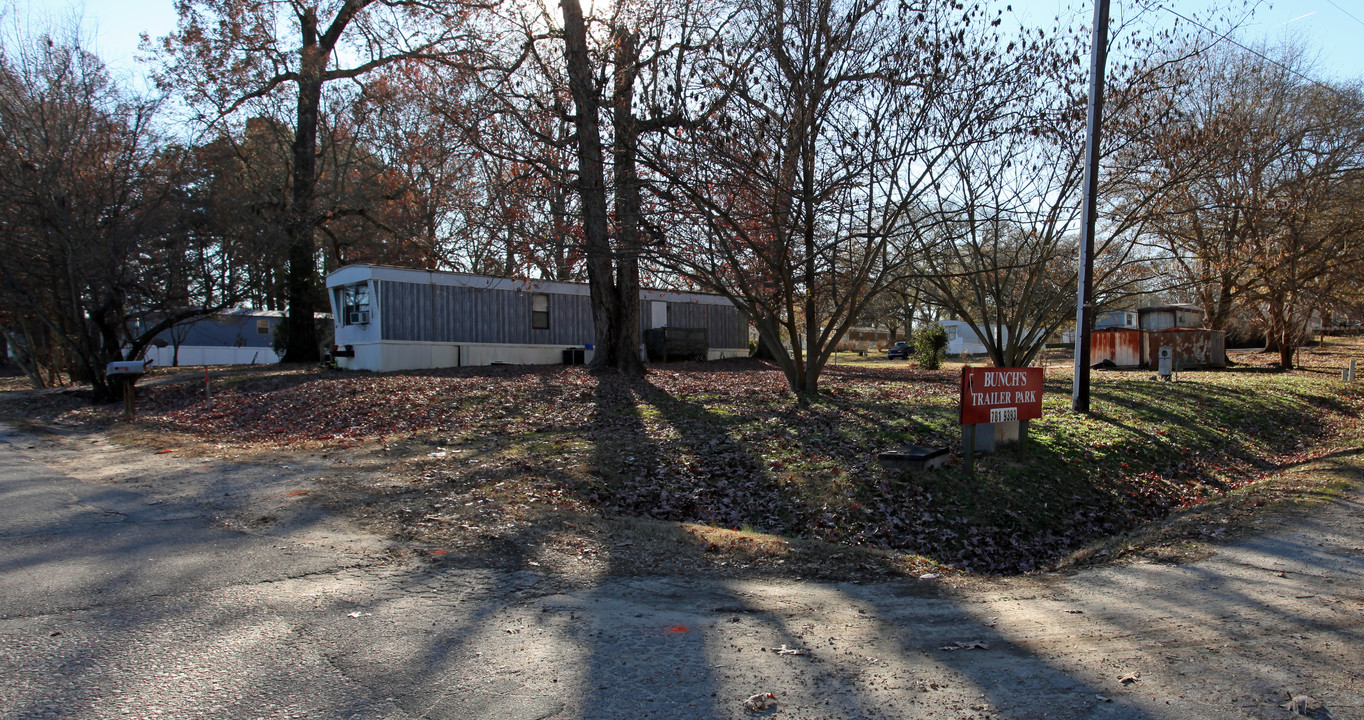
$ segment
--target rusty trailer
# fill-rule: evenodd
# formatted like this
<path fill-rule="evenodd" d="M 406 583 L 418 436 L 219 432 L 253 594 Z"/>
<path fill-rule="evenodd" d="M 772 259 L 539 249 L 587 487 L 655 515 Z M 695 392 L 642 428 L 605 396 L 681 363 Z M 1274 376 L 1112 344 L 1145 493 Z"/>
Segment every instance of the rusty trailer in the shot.
<path fill-rule="evenodd" d="M 1172 328 L 1163 330 L 1145 333 L 1143 359 L 1148 368 L 1152 366 L 1162 347 L 1171 348 L 1173 362 L 1177 369 L 1226 366 L 1225 333 L 1221 331 L 1197 328 Z"/>

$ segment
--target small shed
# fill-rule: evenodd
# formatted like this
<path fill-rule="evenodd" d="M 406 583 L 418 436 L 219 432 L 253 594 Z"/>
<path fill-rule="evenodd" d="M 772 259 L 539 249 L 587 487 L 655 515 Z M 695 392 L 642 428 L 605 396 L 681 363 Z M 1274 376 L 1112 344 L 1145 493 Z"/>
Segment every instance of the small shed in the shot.
<path fill-rule="evenodd" d="M 335 359 L 342 368 L 383 371 L 497 364 L 556 364 L 579 355 L 563 351 L 590 347 L 595 338 L 589 290 L 587 284 L 501 278 L 462 273 L 429 271 L 374 265 L 347 265 L 327 275 L 327 286 L 335 320 Z M 726 297 L 711 294 L 642 289 L 639 297 L 641 336 L 649 329 L 671 327 L 704 330 L 708 359 L 747 356 L 748 322 Z M 591 356 L 590 348 L 581 355 L 587 361 Z"/>
<path fill-rule="evenodd" d="M 1172 359 L 1176 369 L 1226 366 L 1225 332 L 1200 328 L 1171 328 L 1164 330 L 1146 333 L 1145 358 L 1148 365 L 1153 367 L 1162 347 L 1169 347 L 1172 352 Z"/>

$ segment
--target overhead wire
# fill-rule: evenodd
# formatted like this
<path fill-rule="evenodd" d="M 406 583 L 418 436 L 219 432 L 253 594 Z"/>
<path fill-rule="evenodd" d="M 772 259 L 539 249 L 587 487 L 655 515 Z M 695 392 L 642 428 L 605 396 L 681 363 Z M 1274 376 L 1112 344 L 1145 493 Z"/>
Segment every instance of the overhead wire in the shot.
<path fill-rule="evenodd" d="M 1343 100 L 1350 99 L 1338 90 L 1241 43 L 1229 35 L 1213 29 L 1195 19 L 1186 16 L 1162 4 L 1156 4 L 1153 8 L 1162 10 L 1199 28 L 1259 58 L 1264 61 L 1337 96 Z M 1150 11 L 1153 7 L 1145 3 L 1138 3 Z"/>
<path fill-rule="evenodd" d="M 1328 3 L 1345 15 L 1361 25 L 1364 25 L 1364 21 L 1362 21 L 1356 17 L 1332 0 L 1326 0 Z"/>

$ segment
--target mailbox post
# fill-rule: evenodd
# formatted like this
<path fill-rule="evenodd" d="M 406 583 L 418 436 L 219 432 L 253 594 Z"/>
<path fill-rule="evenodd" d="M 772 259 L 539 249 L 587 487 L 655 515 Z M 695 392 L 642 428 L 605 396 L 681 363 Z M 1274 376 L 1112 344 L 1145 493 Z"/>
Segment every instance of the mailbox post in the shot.
<path fill-rule="evenodd" d="M 109 363 L 106 367 L 106 376 L 111 384 L 116 384 L 120 387 L 124 402 L 124 410 L 125 418 L 132 419 L 135 414 L 135 383 L 146 372 L 146 363 L 142 361 L 116 361 Z"/>

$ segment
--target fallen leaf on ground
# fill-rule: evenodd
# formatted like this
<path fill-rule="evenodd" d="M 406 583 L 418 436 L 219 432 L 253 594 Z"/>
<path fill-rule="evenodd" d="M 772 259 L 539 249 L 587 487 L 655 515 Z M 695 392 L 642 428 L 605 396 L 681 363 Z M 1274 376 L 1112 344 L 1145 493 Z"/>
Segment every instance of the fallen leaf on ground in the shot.
<path fill-rule="evenodd" d="M 949 651 L 975 649 L 989 649 L 988 642 L 978 641 L 959 641 L 955 642 L 951 645 L 941 647 L 940 649 Z"/>
<path fill-rule="evenodd" d="M 1301 695 L 1303 696 L 1295 696 L 1287 703 L 1282 706 L 1292 714 L 1301 715 L 1307 715 L 1309 708 L 1317 702 L 1309 696 Z"/>
<path fill-rule="evenodd" d="M 1133 673 L 1119 677 L 1119 682 L 1123 684 L 1129 684 L 1134 683 L 1138 681 L 1140 677 L 1140 673 Z"/>
<path fill-rule="evenodd" d="M 764 694 L 755 694 L 744 701 L 743 706 L 746 711 L 753 712 L 757 712 L 765 710 L 776 705 L 774 693 L 766 693 Z"/>

